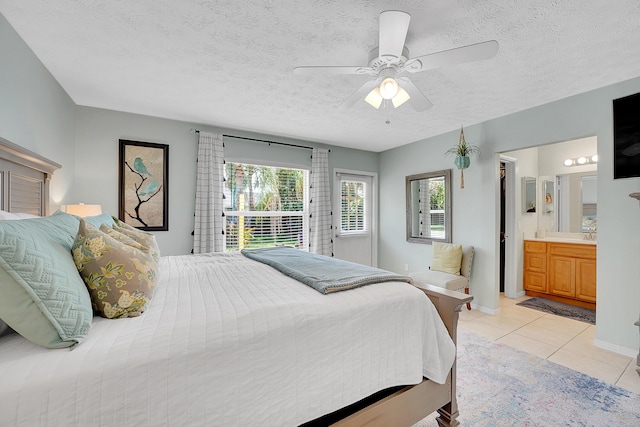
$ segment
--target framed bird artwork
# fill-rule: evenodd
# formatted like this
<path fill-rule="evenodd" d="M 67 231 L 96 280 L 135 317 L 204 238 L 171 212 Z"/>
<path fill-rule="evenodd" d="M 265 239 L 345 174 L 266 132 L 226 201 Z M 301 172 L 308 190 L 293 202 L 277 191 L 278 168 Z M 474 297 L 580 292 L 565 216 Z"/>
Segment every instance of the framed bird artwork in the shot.
<path fill-rule="evenodd" d="M 125 140 L 120 139 L 119 156 L 119 219 L 132 226 L 145 231 L 168 231 L 168 150 L 169 146 L 165 144 Z"/>

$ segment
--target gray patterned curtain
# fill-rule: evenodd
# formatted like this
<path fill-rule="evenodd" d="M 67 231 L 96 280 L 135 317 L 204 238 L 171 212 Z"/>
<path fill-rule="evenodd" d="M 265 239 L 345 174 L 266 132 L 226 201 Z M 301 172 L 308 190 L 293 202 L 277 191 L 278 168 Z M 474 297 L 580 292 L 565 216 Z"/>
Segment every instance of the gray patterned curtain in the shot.
<path fill-rule="evenodd" d="M 212 252 L 223 252 L 225 244 L 225 224 L 223 200 L 224 164 L 224 147 L 221 135 L 200 131 L 199 138 L 198 159 L 196 185 L 194 242 L 193 254 Z"/>
<path fill-rule="evenodd" d="M 330 194 L 330 181 L 328 165 L 328 150 L 314 148 L 312 155 L 311 184 L 310 193 L 310 237 L 309 248 L 310 252 L 329 256 L 333 256 L 332 228 L 332 218 Z"/>

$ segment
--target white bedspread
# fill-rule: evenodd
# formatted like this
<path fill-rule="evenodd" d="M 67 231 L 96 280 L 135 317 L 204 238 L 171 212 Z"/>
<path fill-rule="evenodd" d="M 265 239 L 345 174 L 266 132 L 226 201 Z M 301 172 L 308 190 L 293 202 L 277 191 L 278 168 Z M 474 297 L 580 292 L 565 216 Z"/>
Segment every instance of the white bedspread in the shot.
<path fill-rule="evenodd" d="M 294 426 L 333 411 L 389 386 L 420 383 L 423 375 L 440 383 L 445 380 L 456 351 L 433 305 L 421 291 L 408 284 L 396 282 L 377 284 L 325 296 L 265 265 L 234 254 L 165 257 L 161 259 L 161 280 L 148 311 L 139 318 L 111 320 L 96 317 L 86 341 L 73 350 L 41 348 L 16 335 L 0 338 L 0 426 L 40 426 Z"/>

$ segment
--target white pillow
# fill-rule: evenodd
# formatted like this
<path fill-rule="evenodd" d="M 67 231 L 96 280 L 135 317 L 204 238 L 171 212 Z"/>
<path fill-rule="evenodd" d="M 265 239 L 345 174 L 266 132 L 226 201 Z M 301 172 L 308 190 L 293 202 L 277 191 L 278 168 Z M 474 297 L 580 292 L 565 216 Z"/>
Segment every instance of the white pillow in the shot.
<path fill-rule="evenodd" d="M 15 214 L 5 211 L 0 211 L 0 220 L 12 220 L 19 219 Z"/>
<path fill-rule="evenodd" d="M 32 214 L 26 213 L 16 213 L 13 215 L 15 215 L 20 219 L 27 219 L 36 218 L 40 218 L 40 216 Z"/>
<path fill-rule="evenodd" d="M 0 211 L 0 220 L 16 220 L 23 219 L 36 218 L 39 216 L 31 214 L 27 213 L 13 213 L 5 211 Z"/>

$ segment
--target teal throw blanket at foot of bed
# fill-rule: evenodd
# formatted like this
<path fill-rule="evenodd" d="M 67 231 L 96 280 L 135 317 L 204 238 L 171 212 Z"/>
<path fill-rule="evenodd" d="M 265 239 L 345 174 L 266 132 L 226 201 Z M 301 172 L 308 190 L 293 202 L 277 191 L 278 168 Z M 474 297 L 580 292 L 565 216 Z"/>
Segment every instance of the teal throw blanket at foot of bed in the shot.
<path fill-rule="evenodd" d="M 398 281 L 412 283 L 412 279 L 407 276 L 400 275 L 384 270 L 303 251 L 290 247 L 270 247 L 255 249 L 242 249 L 242 254 L 249 258 L 266 264 L 324 294 L 346 290 L 369 284 L 392 281 Z"/>

